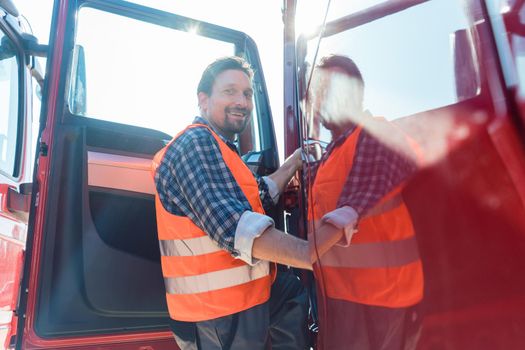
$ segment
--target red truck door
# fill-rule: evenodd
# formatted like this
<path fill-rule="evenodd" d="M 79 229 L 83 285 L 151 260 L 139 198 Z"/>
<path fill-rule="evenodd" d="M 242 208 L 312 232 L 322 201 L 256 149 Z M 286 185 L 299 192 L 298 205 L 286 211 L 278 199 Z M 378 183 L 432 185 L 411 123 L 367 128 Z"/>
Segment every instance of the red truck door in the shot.
<path fill-rule="evenodd" d="M 0 287 L 0 347 L 7 347 L 16 328 L 16 310 L 18 298 L 27 228 L 29 205 L 32 178 L 30 156 L 33 151 L 30 146 L 31 134 L 31 124 L 30 105 L 25 97 L 31 93 L 29 73 L 30 58 L 25 55 L 16 9 L 8 2 L 0 2 Z"/>
<path fill-rule="evenodd" d="M 197 115 L 196 87 L 204 67 L 217 57 L 235 54 L 246 58 L 255 68 L 255 109 L 251 125 L 239 141 L 240 148 L 250 166 L 259 173 L 272 172 L 279 165 L 266 88 L 256 46 L 248 36 L 240 32 L 123 1 L 61 0 L 55 2 L 47 64 L 47 76 L 43 99 L 43 121 L 36 172 L 38 187 L 33 221 L 30 225 L 19 315 L 17 349 L 174 349 L 176 345 L 169 330 L 154 211 L 154 185 L 150 175 L 150 162 L 154 154 Z"/>
<path fill-rule="evenodd" d="M 319 349 L 346 349 L 354 338 L 364 335 L 355 333 L 355 310 L 347 306 L 352 303 L 381 308 L 409 307 L 401 332 L 412 336 L 402 338 L 408 348 L 485 349 L 520 349 L 524 347 L 525 282 L 519 277 L 525 265 L 524 144 L 521 86 L 521 2 L 447 1 L 414 1 L 373 1 L 364 5 L 343 1 L 318 2 L 319 8 L 313 12 L 310 4 L 298 3 L 295 13 L 297 35 L 288 37 L 287 45 L 296 47 L 285 60 L 294 64 L 290 75 L 297 74 L 297 98 L 289 100 L 294 124 L 292 132 L 299 130 L 297 139 L 326 146 L 332 137 L 311 112 L 309 87 L 317 72 L 311 70 L 325 55 L 338 54 L 353 58 L 364 78 L 364 105 L 371 115 L 383 117 L 394 128 L 410 138 L 421 156 L 417 170 L 412 173 L 401 194 L 411 219 L 418 255 L 404 262 L 400 251 L 386 250 L 374 257 L 390 268 L 380 270 L 386 276 L 365 283 L 354 278 L 379 271 L 369 255 L 355 261 L 357 243 L 368 243 L 360 230 L 353 236 L 354 247 L 340 248 L 337 259 L 321 259 L 316 275 L 320 325 Z M 413 284 L 390 283 L 391 290 L 384 293 L 397 301 L 413 291 L 415 284 L 422 289 L 422 297 L 401 306 L 395 306 L 384 296 L 371 296 L 377 289 L 372 282 L 382 283 L 394 268 L 420 262 L 423 274 L 406 279 Z M 387 147 L 393 144 L 393 134 L 375 135 Z M 315 210 L 315 198 L 307 197 L 306 210 Z M 380 343 L 381 339 L 365 334 L 368 344 Z M 306 182 L 312 183 L 317 175 L 314 171 Z M 295 2 L 289 0 L 287 9 L 293 9 Z M 318 147 L 312 158 L 324 151 Z M 304 29 L 300 23 L 315 24 Z"/>

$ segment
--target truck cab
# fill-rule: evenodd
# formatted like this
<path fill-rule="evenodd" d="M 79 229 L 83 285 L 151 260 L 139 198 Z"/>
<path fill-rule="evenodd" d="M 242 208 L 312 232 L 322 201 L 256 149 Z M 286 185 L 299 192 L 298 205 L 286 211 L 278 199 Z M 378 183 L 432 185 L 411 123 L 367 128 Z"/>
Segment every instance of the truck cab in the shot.
<path fill-rule="evenodd" d="M 283 138 L 285 157 L 300 146 L 312 153 L 312 144 L 320 145 L 308 159 L 317 159 L 331 141 L 330 134 L 315 122 L 308 105 L 311 78 L 319 58 L 333 53 L 353 58 L 362 70 L 366 85 L 367 107 L 413 138 L 424 158 L 402 192 L 413 223 L 425 280 L 417 348 L 477 349 L 524 348 L 525 282 L 518 278 L 525 264 L 525 199 L 523 57 L 522 1 L 446 0 L 370 1 L 359 5 L 346 1 L 283 2 L 284 36 L 284 135 L 276 135 L 263 70 L 256 43 L 247 34 L 221 26 L 120 0 L 55 0 L 49 45 L 42 46 L 28 33 L 27 26 L 11 0 L 1 0 L 0 9 L 0 339 L 6 349 L 176 349 L 169 327 L 155 221 L 154 186 L 150 173 L 151 157 L 197 116 L 196 83 L 205 66 L 215 58 L 228 55 L 243 56 L 254 68 L 254 114 L 248 127 L 237 140 L 242 157 L 255 174 L 267 175 L 279 167 L 277 140 Z M 319 349 L 345 348 L 346 315 L 325 309 L 327 280 L 303 271 L 296 271 L 310 292 L 312 345 Z M 306 239 L 308 232 L 308 211 L 313 205 L 308 194 L 308 164 L 271 214 L 278 228 Z M 39 70 L 35 62 L 37 56 L 46 56 L 46 68 Z M 33 105 L 40 105 L 40 113 L 33 113 Z"/>

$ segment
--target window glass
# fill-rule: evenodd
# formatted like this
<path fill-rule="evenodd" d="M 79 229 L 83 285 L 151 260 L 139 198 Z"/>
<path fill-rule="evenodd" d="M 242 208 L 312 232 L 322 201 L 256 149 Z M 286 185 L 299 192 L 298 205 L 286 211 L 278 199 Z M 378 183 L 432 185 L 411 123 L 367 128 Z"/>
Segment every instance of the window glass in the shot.
<path fill-rule="evenodd" d="M 217 58 L 235 54 L 234 44 L 204 37 L 198 35 L 199 28 L 187 28 L 187 31 L 180 31 L 89 8 L 82 8 L 79 13 L 79 20 L 76 38 L 76 45 L 84 50 L 86 81 L 80 88 L 85 90 L 86 107 L 84 113 L 75 108 L 75 102 L 70 97 L 70 110 L 75 114 L 82 114 L 87 117 L 159 130 L 171 135 L 175 134 L 189 124 L 199 112 L 196 89 L 201 75 L 206 66 Z M 71 86 L 80 87 L 78 79 L 71 78 Z M 73 63 L 72 74 L 78 73 Z M 259 142 L 256 137 L 254 144 Z"/>
<path fill-rule="evenodd" d="M 320 43 L 317 59 L 329 54 L 338 54 L 347 56 L 354 60 L 362 74 L 365 86 L 364 99 L 364 107 L 374 115 L 391 120 L 454 103 L 461 100 L 475 96 L 479 88 L 477 69 L 470 36 L 467 30 L 468 22 L 462 10 L 460 2 L 448 1 L 430 1 L 322 39 Z M 307 66 L 312 67 L 319 39 L 312 39 L 307 44 Z M 329 141 L 330 135 L 321 129 L 320 140 Z"/>
<path fill-rule="evenodd" d="M 0 32 L 0 171 L 11 176 L 15 176 L 16 162 L 16 151 L 18 130 L 19 96 L 19 75 L 18 58 L 17 58 L 14 44 L 6 35 Z"/>

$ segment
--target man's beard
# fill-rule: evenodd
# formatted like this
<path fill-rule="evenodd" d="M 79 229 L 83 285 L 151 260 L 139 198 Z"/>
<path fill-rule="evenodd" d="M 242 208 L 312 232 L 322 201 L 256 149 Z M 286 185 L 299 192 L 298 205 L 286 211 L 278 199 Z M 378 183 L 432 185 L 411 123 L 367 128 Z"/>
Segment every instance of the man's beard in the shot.
<path fill-rule="evenodd" d="M 237 134 L 242 133 L 246 127 L 249 121 L 250 121 L 251 113 L 248 109 L 242 108 L 230 108 L 226 107 L 224 112 L 225 114 L 224 129 L 229 132 Z M 244 116 L 242 120 L 230 117 L 230 113 L 242 113 Z"/>

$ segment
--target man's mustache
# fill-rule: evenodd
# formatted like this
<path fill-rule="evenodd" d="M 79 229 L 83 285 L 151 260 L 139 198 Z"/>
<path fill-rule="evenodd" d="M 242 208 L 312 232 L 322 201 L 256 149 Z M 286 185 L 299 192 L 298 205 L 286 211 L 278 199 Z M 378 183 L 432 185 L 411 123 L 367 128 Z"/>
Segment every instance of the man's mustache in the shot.
<path fill-rule="evenodd" d="M 245 108 L 228 107 L 224 110 L 228 113 L 241 113 L 247 116 L 251 113 L 250 112 L 249 110 Z"/>

